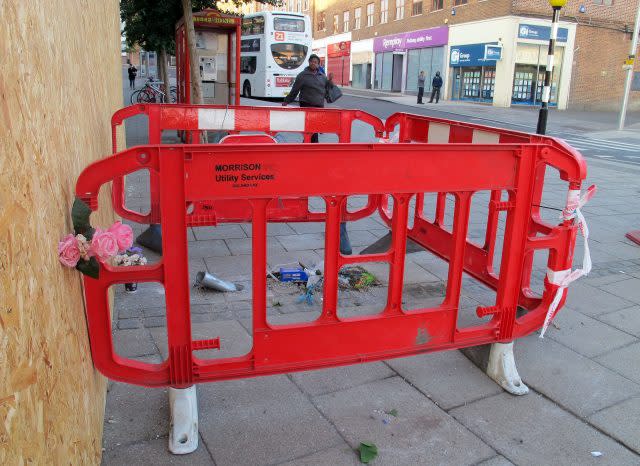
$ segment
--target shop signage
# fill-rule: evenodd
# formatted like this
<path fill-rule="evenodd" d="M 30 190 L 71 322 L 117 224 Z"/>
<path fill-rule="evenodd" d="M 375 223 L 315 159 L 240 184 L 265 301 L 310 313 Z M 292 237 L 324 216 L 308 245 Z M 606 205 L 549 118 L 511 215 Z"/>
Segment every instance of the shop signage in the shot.
<path fill-rule="evenodd" d="M 194 24 L 212 24 L 219 25 L 234 26 L 240 23 L 240 17 L 232 17 L 224 16 L 219 12 L 215 10 L 208 9 L 193 14 L 193 20 Z"/>
<path fill-rule="evenodd" d="M 327 49 L 327 56 L 332 57 L 349 56 L 351 52 L 351 41 L 341 41 L 343 42 L 328 44 Z"/>
<path fill-rule="evenodd" d="M 502 46 L 501 45 L 497 45 L 487 44 L 485 47 L 484 59 L 487 60 L 496 60 L 496 61 L 501 59 L 502 50 Z"/>
<path fill-rule="evenodd" d="M 472 44 L 457 46 L 451 46 L 450 53 L 450 66 L 456 67 L 459 66 L 495 66 L 496 62 L 496 58 L 485 58 L 486 46 L 500 47 L 496 44 L 481 43 L 479 44 Z"/>
<path fill-rule="evenodd" d="M 547 26 L 527 24 L 520 24 L 518 31 L 518 38 L 522 39 L 537 40 L 547 41 L 550 39 L 551 27 Z M 557 42 L 567 42 L 568 38 L 568 28 L 558 28 L 557 37 Z"/>
<path fill-rule="evenodd" d="M 375 53 L 394 51 L 402 51 L 412 49 L 439 46 L 447 44 L 448 40 L 448 27 L 444 26 L 434 28 L 374 38 L 374 42 L 373 49 Z"/>

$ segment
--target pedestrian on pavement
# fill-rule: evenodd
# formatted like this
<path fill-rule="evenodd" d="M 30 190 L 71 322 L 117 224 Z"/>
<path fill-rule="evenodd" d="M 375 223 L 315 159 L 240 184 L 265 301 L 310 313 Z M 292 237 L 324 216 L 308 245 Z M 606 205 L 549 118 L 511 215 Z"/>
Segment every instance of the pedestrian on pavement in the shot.
<path fill-rule="evenodd" d="M 294 101 L 296 97 L 300 94 L 299 103 L 300 107 L 310 107 L 323 108 L 327 90 L 334 86 L 331 73 L 328 77 L 320 71 L 320 60 L 317 55 L 312 54 L 309 59 L 309 66 L 305 68 L 302 72 L 298 74 L 295 80 L 290 93 L 285 98 L 282 105 L 285 106 Z M 318 143 L 318 134 L 314 133 L 311 138 L 311 143 Z"/>
<path fill-rule="evenodd" d="M 420 104 L 424 104 L 424 102 L 422 101 L 424 93 L 425 79 L 426 79 L 424 71 L 423 70 L 419 72 L 418 79 L 418 90 L 417 103 Z"/>
<path fill-rule="evenodd" d="M 298 74 L 295 80 L 290 93 L 284 99 L 282 106 L 286 106 L 293 101 L 300 94 L 299 103 L 299 107 L 308 107 L 323 108 L 327 91 L 334 86 L 331 73 L 327 77 L 320 69 L 320 59 L 316 54 L 312 54 L 309 58 L 308 65 L 302 72 Z M 352 249 L 348 235 L 345 222 L 341 222 L 340 227 L 340 252 L 344 255 L 348 255 L 352 254 Z M 311 143 L 319 143 L 319 137 L 317 132 L 311 135 Z"/>
<path fill-rule="evenodd" d="M 137 69 L 133 64 L 129 63 L 128 74 L 129 79 L 130 89 L 135 89 L 135 81 L 137 73 Z"/>
<path fill-rule="evenodd" d="M 440 88 L 442 87 L 443 81 L 440 75 L 440 71 L 437 71 L 435 76 L 432 81 L 432 91 L 430 101 L 429 103 L 432 103 L 435 95 L 436 100 L 436 104 L 438 103 L 440 95 Z"/>

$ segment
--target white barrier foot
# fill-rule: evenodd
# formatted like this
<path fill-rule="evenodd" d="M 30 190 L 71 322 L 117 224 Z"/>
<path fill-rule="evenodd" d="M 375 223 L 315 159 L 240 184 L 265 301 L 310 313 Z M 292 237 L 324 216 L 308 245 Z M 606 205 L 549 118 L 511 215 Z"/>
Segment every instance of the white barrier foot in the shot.
<path fill-rule="evenodd" d="M 198 416 L 196 386 L 194 385 L 184 389 L 169 388 L 169 398 L 171 422 L 169 436 L 169 449 L 172 454 L 187 454 L 196 450 L 198 446 Z"/>
<path fill-rule="evenodd" d="M 522 381 L 516 368 L 513 350 L 513 342 L 504 344 L 500 343 L 495 343 L 491 345 L 489 360 L 486 373 L 491 378 L 499 384 L 504 389 L 508 392 L 514 395 L 524 395 L 528 393 L 529 389 Z"/>

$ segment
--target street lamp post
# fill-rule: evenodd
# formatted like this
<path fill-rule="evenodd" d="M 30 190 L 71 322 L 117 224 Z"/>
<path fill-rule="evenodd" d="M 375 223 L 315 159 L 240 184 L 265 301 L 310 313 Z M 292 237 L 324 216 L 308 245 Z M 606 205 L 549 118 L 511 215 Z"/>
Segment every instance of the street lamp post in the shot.
<path fill-rule="evenodd" d="M 539 112 L 537 127 L 537 134 L 545 134 L 548 114 L 548 106 L 550 95 L 551 76 L 553 71 L 555 42 L 557 38 L 558 22 L 561 8 L 566 4 L 567 0 L 549 0 L 549 4 L 552 6 L 553 10 L 552 25 L 550 35 L 548 50 L 547 63 L 545 72 L 543 93 L 542 96 L 542 105 Z"/>

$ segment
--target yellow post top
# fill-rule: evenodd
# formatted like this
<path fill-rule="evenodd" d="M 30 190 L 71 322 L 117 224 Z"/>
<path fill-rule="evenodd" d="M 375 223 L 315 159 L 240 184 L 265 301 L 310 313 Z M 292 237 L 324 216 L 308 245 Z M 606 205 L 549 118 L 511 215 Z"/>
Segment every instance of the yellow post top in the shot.
<path fill-rule="evenodd" d="M 560 8 L 565 6 L 567 2 L 567 0 L 549 0 L 549 4 L 553 7 L 560 7 Z"/>

